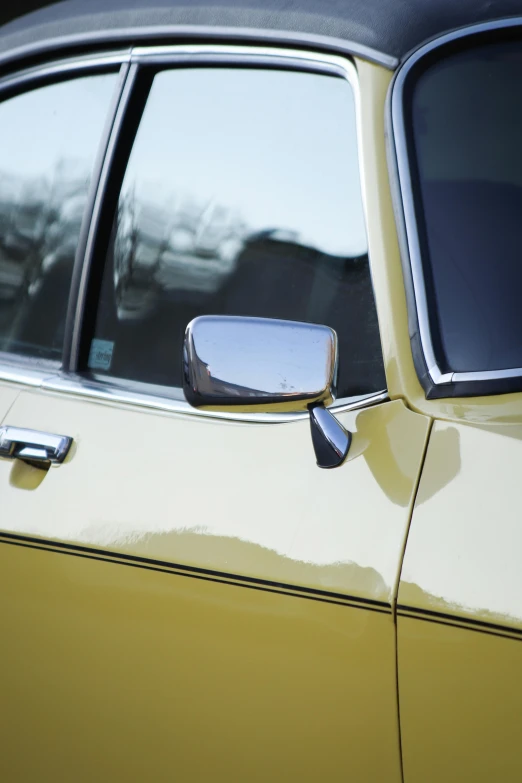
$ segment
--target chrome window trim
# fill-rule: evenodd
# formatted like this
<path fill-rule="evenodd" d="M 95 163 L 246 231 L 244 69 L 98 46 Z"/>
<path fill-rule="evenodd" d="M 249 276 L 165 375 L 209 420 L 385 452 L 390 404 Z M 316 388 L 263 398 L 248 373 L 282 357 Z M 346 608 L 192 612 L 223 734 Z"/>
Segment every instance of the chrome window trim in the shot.
<path fill-rule="evenodd" d="M 99 228 L 110 171 L 120 135 L 125 119 L 127 107 L 132 94 L 139 66 L 129 60 L 125 65 L 127 69 L 119 88 L 118 98 L 107 135 L 104 141 L 104 147 L 88 217 L 88 224 L 82 227 L 82 239 L 83 246 L 78 248 L 80 254 L 75 261 L 75 272 L 77 269 L 77 288 L 73 295 L 75 301 L 70 301 L 68 313 L 70 320 L 64 346 L 68 353 L 64 358 L 67 363 L 65 369 L 73 372 L 77 371 L 88 287 L 95 248 L 95 243 Z"/>
<path fill-rule="evenodd" d="M 81 378 L 71 378 L 56 376 L 42 380 L 40 388 L 47 391 L 61 392 L 93 399 L 106 401 L 118 404 L 128 404 L 148 409 L 208 418 L 255 423 L 286 423 L 302 419 L 308 419 L 309 412 L 287 413 L 227 413 L 199 410 L 192 407 L 184 400 L 134 392 L 114 384 L 91 381 Z M 372 394 L 343 399 L 328 408 L 335 413 L 360 409 L 389 400 L 387 390 Z"/>
<path fill-rule="evenodd" d="M 131 52 L 130 48 L 124 51 L 119 51 L 107 54 L 87 55 L 74 58 L 67 58 L 43 65 L 25 69 L 14 74 L 0 78 L 0 93 L 6 90 L 22 88 L 27 84 L 33 83 L 45 78 L 69 74 L 74 75 L 79 74 L 83 71 L 100 69 L 120 66 L 125 63 L 130 62 Z"/>
<path fill-rule="evenodd" d="M 49 370 L 47 371 L 16 366 L 7 364 L 0 365 L 0 381 L 11 383 L 22 384 L 29 387 L 40 388 L 45 381 L 55 377 Z"/>
<path fill-rule="evenodd" d="M 0 381 L 18 384 L 33 389 L 64 393 L 98 401 L 103 401 L 119 405 L 130 405 L 150 410 L 189 415 L 200 417 L 254 423 L 285 423 L 308 418 L 308 412 L 288 413 L 225 413 L 199 410 L 192 407 L 183 399 L 171 396 L 137 392 L 125 387 L 125 381 L 121 384 L 91 380 L 76 376 L 66 376 L 47 370 L 27 369 L 16 365 L 0 364 Z M 372 394 L 356 396 L 339 400 L 327 408 L 333 412 L 338 413 L 366 408 L 390 400 L 386 389 Z"/>
<path fill-rule="evenodd" d="M 214 44 L 186 44 L 163 46 L 133 47 L 131 53 L 131 60 L 146 64 L 168 65 L 173 64 L 185 65 L 197 62 L 212 65 L 225 65 L 229 63 L 244 65 L 269 65 L 296 70 L 313 71 L 316 64 L 319 69 L 347 79 L 355 93 L 358 86 L 355 67 L 351 61 L 339 55 L 328 55 L 316 52 L 278 47 Z"/>
<path fill-rule="evenodd" d="M 19 46 L 0 53 L 0 70 L 14 68 L 21 61 L 49 55 L 53 52 L 72 50 L 76 47 L 93 46 L 108 48 L 132 45 L 133 41 L 147 41 L 144 46 L 154 46 L 154 40 L 168 39 L 186 42 L 217 41 L 233 44 L 266 45 L 293 46 L 333 52 L 345 57 L 355 56 L 380 65 L 390 70 L 395 70 L 400 62 L 398 58 L 365 45 L 333 36 L 276 29 L 181 24 L 175 25 L 131 27 L 100 30 L 84 33 L 75 33 L 51 38 Z"/>
<path fill-rule="evenodd" d="M 489 371 L 458 372 L 452 371 L 443 373 L 436 360 L 428 314 L 428 301 L 422 265 L 422 256 L 416 218 L 412 181 L 406 138 L 403 104 L 405 82 L 412 68 L 429 53 L 450 43 L 487 32 L 512 28 L 522 28 L 522 16 L 473 25 L 450 32 L 434 39 L 423 45 L 407 58 L 396 73 L 390 88 L 387 121 L 393 146 L 392 153 L 394 159 L 390 161 L 390 171 L 395 204 L 400 208 L 405 237 L 399 237 L 403 262 L 411 276 L 413 288 L 413 301 L 408 303 L 408 307 L 415 310 L 421 350 L 432 385 L 440 389 L 438 396 L 447 389 L 443 396 L 452 396 L 452 386 L 459 383 L 466 384 L 522 378 L 522 368 L 512 368 Z M 472 393 L 479 395 L 492 392 L 484 391 L 477 387 Z"/>
<path fill-rule="evenodd" d="M 127 64 L 128 68 L 108 141 L 85 249 L 81 278 L 76 304 L 69 359 L 66 369 L 74 373 L 67 376 L 48 372 L 29 375 L 14 363 L 4 363 L 0 356 L 0 379 L 52 391 L 59 391 L 99 400 L 136 405 L 146 408 L 235 421 L 262 422 L 286 422 L 308 417 L 308 413 L 273 414 L 247 413 L 236 414 L 195 410 L 183 400 L 170 397 L 137 393 L 109 380 L 103 383 L 95 382 L 75 376 L 89 274 L 94 252 L 94 241 L 98 231 L 104 196 L 104 180 L 108 178 L 126 109 L 140 64 L 162 65 L 204 63 L 216 65 L 235 63 L 245 66 L 251 65 L 288 68 L 310 72 L 319 72 L 346 79 L 350 85 L 354 97 L 361 194 L 366 231 L 368 226 L 363 170 L 360 90 L 355 65 L 343 55 L 281 48 L 273 46 L 207 44 L 133 47 L 127 51 L 66 59 L 28 70 L 0 80 L 0 91 L 53 75 L 79 71 L 77 69 Z M 378 392 L 337 400 L 330 410 L 338 413 L 370 406 L 389 399 L 387 389 Z"/>

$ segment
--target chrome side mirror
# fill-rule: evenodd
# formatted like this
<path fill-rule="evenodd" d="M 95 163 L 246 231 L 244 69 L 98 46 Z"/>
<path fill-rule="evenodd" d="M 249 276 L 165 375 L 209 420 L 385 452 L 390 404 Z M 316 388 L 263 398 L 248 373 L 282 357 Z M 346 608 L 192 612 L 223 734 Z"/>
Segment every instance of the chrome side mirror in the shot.
<path fill-rule="evenodd" d="M 328 327 L 305 323 L 259 318 L 224 316 L 202 316 L 193 320 L 187 327 L 184 346 L 184 393 L 187 400 L 194 407 L 206 410 L 244 412 L 288 412 L 309 410 L 312 438 L 318 466 L 324 468 L 338 467 L 346 457 L 351 443 L 351 435 L 325 407 L 335 400 L 338 357 L 336 332 Z"/>

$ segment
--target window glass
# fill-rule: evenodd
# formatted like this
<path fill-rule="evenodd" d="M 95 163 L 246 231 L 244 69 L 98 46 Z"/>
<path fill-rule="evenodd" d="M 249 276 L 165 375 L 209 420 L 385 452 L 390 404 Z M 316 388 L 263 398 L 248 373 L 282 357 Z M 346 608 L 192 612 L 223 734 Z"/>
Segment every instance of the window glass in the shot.
<path fill-rule="evenodd" d="M 336 329 L 340 343 L 340 397 L 385 389 L 381 351 L 370 275 L 358 169 L 354 97 L 345 79 L 299 72 L 230 68 L 166 70 L 155 76 L 123 181 L 108 254 L 102 293 L 87 365 L 93 372 L 162 385 L 181 387 L 182 342 L 187 322 L 201 314 L 249 315 L 325 323 Z"/>
<path fill-rule="evenodd" d="M 17 353 L 41 359 L 60 359 L 72 269 L 94 159 L 116 79 L 115 73 L 83 77 L 41 87 L 0 103 L 0 351 Z"/>
<path fill-rule="evenodd" d="M 522 100 L 520 93 L 522 74 L 522 53 L 519 42 L 486 44 L 448 56 L 424 70 L 410 89 L 407 109 L 413 130 L 410 149 L 418 186 L 416 194 L 419 227 L 424 246 L 423 260 L 432 333 L 439 367 L 446 372 L 486 371 L 522 367 L 522 312 L 520 301 L 522 286 L 522 157 L 519 150 L 522 133 Z"/>

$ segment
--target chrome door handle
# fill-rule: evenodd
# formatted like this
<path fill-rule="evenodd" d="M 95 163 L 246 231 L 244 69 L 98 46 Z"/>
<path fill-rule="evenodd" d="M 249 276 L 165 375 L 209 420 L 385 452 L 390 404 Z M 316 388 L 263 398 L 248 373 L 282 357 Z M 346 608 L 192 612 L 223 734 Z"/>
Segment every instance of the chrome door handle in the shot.
<path fill-rule="evenodd" d="M 1 426 L 0 431 L 0 457 L 58 464 L 63 462 L 69 451 L 73 439 L 69 437 L 10 426 Z"/>

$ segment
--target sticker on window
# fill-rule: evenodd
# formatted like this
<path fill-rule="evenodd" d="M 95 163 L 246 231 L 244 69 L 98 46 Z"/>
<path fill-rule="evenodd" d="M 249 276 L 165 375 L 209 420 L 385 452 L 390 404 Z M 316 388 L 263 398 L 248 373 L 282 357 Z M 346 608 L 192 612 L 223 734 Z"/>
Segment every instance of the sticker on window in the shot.
<path fill-rule="evenodd" d="M 114 346 L 114 342 L 100 339 L 92 339 L 88 363 L 88 367 L 91 369 L 110 370 Z"/>

